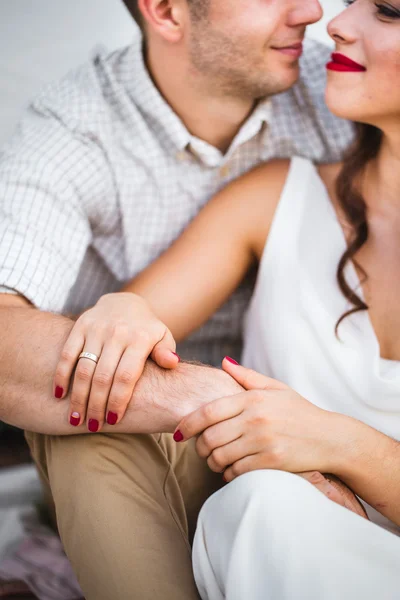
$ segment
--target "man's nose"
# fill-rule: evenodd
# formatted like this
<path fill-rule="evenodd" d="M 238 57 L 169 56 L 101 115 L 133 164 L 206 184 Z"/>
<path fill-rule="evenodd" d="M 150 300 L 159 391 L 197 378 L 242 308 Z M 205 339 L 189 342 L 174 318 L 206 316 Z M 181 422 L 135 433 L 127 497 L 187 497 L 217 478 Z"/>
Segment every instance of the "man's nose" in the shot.
<path fill-rule="evenodd" d="M 290 14 L 289 21 L 289 26 L 306 26 L 317 22 L 323 17 L 323 10 L 319 0 L 297 0 L 293 2 L 293 8 Z"/>

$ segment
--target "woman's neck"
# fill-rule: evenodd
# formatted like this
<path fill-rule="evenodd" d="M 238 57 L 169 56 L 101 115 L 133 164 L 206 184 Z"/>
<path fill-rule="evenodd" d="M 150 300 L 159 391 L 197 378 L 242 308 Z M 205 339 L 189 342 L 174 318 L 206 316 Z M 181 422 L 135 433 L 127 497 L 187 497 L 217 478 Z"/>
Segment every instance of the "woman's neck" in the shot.
<path fill-rule="evenodd" d="M 376 158 L 368 164 L 363 181 L 363 194 L 369 210 L 383 213 L 395 211 L 400 216 L 400 133 L 397 139 L 388 136 L 384 136 L 380 150 Z"/>

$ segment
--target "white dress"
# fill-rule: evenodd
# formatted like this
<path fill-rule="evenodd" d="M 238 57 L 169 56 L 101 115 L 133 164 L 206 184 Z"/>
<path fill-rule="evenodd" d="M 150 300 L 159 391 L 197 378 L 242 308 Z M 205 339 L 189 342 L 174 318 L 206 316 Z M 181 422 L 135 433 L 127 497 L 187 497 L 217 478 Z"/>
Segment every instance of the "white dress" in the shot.
<path fill-rule="evenodd" d="M 245 341 L 242 364 L 284 382 L 310 401 L 324 409 L 348 415 L 366 423 L 393 438 L 400 440 L 400 362 L 381 359 L 378 341 L 366 310 L 346 318 L 339 327 L 339 339 L 335 334 L 336 321 L 351 307 L 338 287 L 336 276 L 338 263 L 346 247 L 344 234 L 326 189 L 315 166 L 307 159 L 293 158 L 260 265 L 257 283 L 245 322 Z M 280 599 L 371 598 L 400 599 L 400 538 L 384 530 L 400 535 L 399 527 L 365 504 L 370 519 L 384 528 L 378 527 L 330 501 L 298 476 L 280 472 L 259 471 L 238 478 L 208 500 L 201 512 L 194 547 L 194 571 L 202 598 L 213 600 L 223 598 Z M 346 278 L 362 298 L 362 291 L 354 265 L 348 264 Z M 297 562 L 287 561 L 287 551 L 300 541 L 301 550 Z M 261 558 L 259 571 L 249 573 L 249 560 L 255 566 Z M 300 521 L 307 524 L 303 537 L 298 530 Z M 320 518 L 324 528 L 314 531 Z M 347 570 L 350 576 L 344 581 L 342 575 Z M 268 534 L 274 538 L 274 544 L 268 543 Z M 278 504 L 274 509 L 271 494 Z M 261 545 L 255 541 L 260 535 Z"/>

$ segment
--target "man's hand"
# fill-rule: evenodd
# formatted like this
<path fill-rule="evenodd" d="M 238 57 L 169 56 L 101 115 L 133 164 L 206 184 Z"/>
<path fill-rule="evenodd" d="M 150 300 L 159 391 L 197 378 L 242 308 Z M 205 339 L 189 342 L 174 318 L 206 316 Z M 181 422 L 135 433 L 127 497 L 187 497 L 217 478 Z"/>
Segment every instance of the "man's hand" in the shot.
<path fill-rule="evenodd" d="M 339 479 L 336 476 L 329 474 L 324 475 L 317 471 L 311 471 L 309 472 L 299 473 L 298 475 L 305 479 L 331 500 L 364 518 L 369 520 L 366 512 L 363 506 L 351 489 Z"/>

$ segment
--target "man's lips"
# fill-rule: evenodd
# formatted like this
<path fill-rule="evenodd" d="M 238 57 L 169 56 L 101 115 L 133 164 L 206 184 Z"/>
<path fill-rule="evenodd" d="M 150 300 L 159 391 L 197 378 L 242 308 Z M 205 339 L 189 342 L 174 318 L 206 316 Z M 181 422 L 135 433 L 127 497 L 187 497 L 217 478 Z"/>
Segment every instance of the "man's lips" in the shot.
<path fill-rule="evenodd" d="M 362 72 L 366 71 L 366 68 L 344 55 L 343 54 L 334 52 L 331 57 L 333 59 L 328 63 L 326 67 L 329 70 L 344 72 Z"/>
<path fill-rule="evenodd" d="M 293 57 L 298 58 L 302 55 L 303 49 L 303 45 L 302 41 L 296 43 L 282 47 L 273 47 L 273 49 L 278 51 L 282 53 Z"/>

